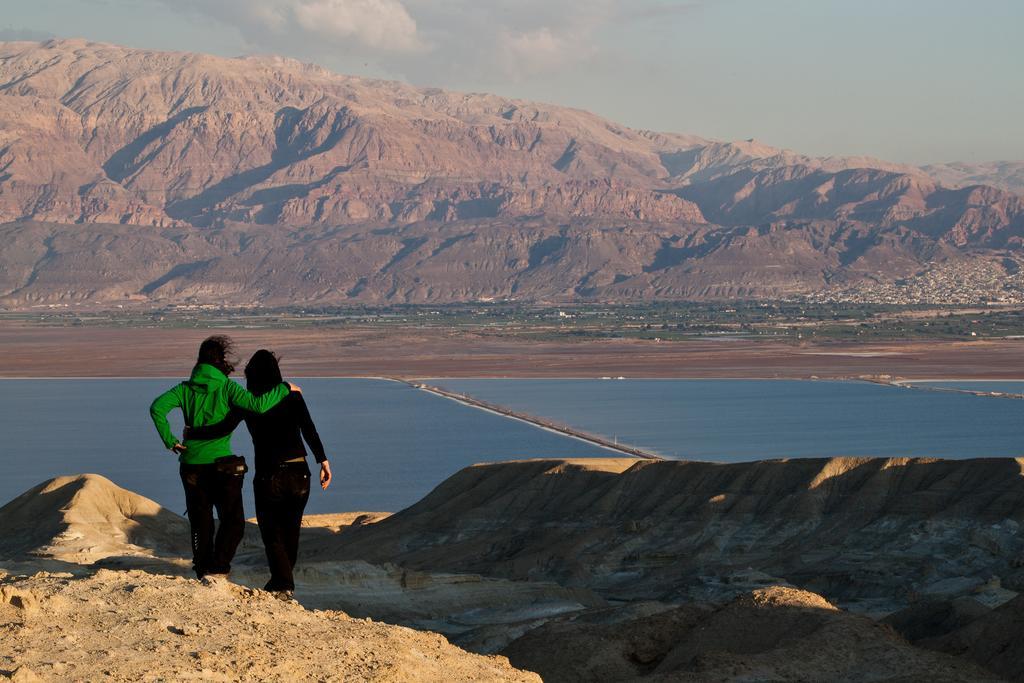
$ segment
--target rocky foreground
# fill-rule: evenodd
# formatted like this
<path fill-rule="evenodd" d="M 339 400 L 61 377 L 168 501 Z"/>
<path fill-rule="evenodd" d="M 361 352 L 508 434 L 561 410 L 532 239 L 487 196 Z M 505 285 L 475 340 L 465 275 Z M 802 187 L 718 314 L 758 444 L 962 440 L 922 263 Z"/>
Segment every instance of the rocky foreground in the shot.
<path fill-rule="evenodd" d="M 164 680 L 333 681 L 539 681 L 538 675 L 513 669 L 504 657 L 471 655 L 450 644 L 441 635 L 349 617 L 338 611 L 310 611 L 295 603 L 286 603 L 265 592 L 222 581 L 205 582 L 141 571 L 99 570 L 85 578 L 66 573 L 40 573 L 28 578 L 5 577 L 0 587 L 0 669 L 7 670 L 15 681 L 51 680 L 116 681 Z"/>
<path fill-rule="evenodd" d="M 454 476 L 419 503 L 395 515 L 336 515 L 307 518 L 295 603 L 282 602 L 255 588 L 265 580 L 261 547 L 250 529 L 229 584 L 189 579 L 186 520 L 94 474 L 58 478 L 41 484 L 0 509 L 0 673 L 16 680 L 177 680 L 194 677 L 216 680 L 507 680 L 616 681 L 977 681 L 1024 680 L 1024 597 L 1018 596 L 1024 504 L 1023 462 L 1014 459 L 961 461 L 844 459 L 765 462 L 741 465 L 598 459 L 529 461 L 470 467 Z"/>

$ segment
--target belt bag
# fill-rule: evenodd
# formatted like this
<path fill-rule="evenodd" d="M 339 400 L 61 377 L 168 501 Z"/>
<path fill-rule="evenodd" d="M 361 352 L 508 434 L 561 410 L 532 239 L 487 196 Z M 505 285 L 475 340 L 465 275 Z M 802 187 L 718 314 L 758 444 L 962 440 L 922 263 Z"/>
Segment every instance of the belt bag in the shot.
<path fill-rule="evenodd" d="M 242 476 L 249 470 L 243 456 L 227 456 L 215 460 L 214 464 L 218 472 L 222 474 Z"/>

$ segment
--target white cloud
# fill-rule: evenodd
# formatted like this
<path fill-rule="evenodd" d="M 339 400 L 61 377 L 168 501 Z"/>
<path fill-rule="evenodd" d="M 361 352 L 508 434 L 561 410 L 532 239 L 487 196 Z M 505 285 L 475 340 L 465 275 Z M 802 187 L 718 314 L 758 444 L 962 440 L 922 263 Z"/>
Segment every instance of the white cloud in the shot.
<path fill-rule="evenodd" d="M 430 48 L 429 58 L 404 63 L 400 60 L 389 60 L 388 66 L 421 83 L 437 82 L 439 73 L 447 81 L 493 85 L 502 81 L 518 81 L 534 76 L 572 68 L 589 59 L 597 52 L 595 32 L 610 24 L 618 8 L 627 6 L 628 2 L 646 4 L 658 0 L 404 0 L 410 14 L 416 18 L 421 35 Z"/>
<path fill-rule="evenodd" d="M 305 31 L 331 39 L 356 39 L 368 47 L 389 50 L 410 51 L 419 47 L 416 24 L 403 5 L 395 0 L 308 0 L 296 3 L 292 9 L 296 23 Z"/>
<path fill-rule="evenodd" d="M 537 29 L 523 32 L 503 31 L 499 36 L 497 57 L 505 75 L 514 79 L 520 79 L 552 69 L 566 66 L 587 58 L 594 53 L 596 48 L 589 41 L 589 32 L 580 32 L 571 30 L 559 32 L 546 25 Z"/>
<path fill-rule="evenodd" d="M 279 53 L 331 64 L 335 58 L 348 57 L 371 63 L 391 74 L 425 84 L 480 83 L 491 86 L 503 81 L 516 81 L 573 68 L 601 53 L 599 33 L 660 16 L 666 12 L 692 5 L 697 0 L 157 0 L 172 8 L 234 27 L 254 51 Z"/>
<path fill-rule="evenodd" d="M 184 10 L 204 18 L 211 18 L 237 29 L 245 41 L 260 51 L 281 51 L 306 57 L 327 52 L 349 53 L 378 52 L 384 54 L 420 51 L 423 46 L 418 36 L 416 22 L 399 0 L 159 0 L 171 8 Z"/>

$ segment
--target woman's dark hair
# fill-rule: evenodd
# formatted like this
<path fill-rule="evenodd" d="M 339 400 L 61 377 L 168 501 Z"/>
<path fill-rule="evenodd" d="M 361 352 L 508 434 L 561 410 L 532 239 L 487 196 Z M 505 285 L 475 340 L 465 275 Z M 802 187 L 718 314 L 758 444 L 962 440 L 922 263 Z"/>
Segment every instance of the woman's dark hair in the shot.
<path fill-rule="evenodd" d="M 255 395 L 262 395 L 283 382 L 282 376 L 279 365 L 279 357 L 274 353 L 265 349 L 260 349 L 251 357 L 245 368 L 245 374 L 248 390 Z"/>
<path fill-rule="evenodd" d="M 226 375 L 230 375 L 234 370 L 234 342 L 230 337 L 222 335 L 215 335 L 204 340 L 200 345 L 197 362 L 211 365 L 219 369 Z"/>

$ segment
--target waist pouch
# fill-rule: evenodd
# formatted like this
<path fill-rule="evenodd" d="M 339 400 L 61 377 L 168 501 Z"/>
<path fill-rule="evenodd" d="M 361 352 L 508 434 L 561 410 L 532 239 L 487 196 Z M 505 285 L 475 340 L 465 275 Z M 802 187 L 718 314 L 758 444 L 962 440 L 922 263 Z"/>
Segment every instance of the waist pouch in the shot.
<path fill-rule="evenodd" d="M 218 473 L 230 475 L 242 476 L 249 470 L 244 457 L 240 456 L 227 456 L 217 459 L 213 463 Z"/>

